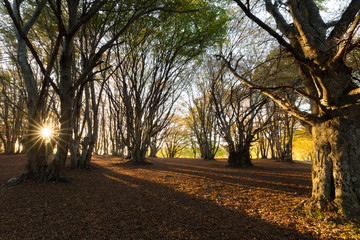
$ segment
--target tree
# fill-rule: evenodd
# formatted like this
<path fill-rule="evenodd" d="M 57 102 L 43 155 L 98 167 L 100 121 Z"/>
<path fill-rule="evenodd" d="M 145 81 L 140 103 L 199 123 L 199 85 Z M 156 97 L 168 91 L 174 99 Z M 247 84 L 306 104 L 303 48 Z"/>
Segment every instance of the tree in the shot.
<path fill-rule="evenodd" d="M 273 104 L 272 102 L 268 102 L 266 105 L 264 114 L 260 113 L 258 115 L 273 115 L 265 131 L 259 133 L 259 136 L 263 136 L 264 139 L 258 139 L 259 144 L 266 139 L 271 151 L 272 158 L 281 161 L 292 162 L 292 152 L 293 136 L 296 119 L 287 112 Z M 260 63 L 255 69 L 253 78 L 255 78 L 264 85 L 268 87 L 274 87 L 285 84 L 292 87 L 296 87 L 301 85 L 299 76 L 296 65 L 290 55 L 277 47 L 272 49 L 265 59 L 258 61 Z M 295 94 L 288 90 L 285 95 L 290 102 L 298 107 L 299 106 L 306 103 L 302 97 Z M 264 147 L 264 142 L 259 145 Z M 264 149 L 260 150 L 264 153 Z"/>
<path fill-rule="evenodd" d="M 219 147 L 220 139 L 217 133 L 217 125 L 213 98 L 212 100 L 209 84 L 208 85 L 204 79 L 201 79 L 204 81 L 199 81 L 196 85 L 196 91 L 201 95 L 197 97 L 193 96 L 189 105 L 189 112 L 190 116 L 188 118 L 189 122 L 188 124 L 190 127 L 197 142 L 200 151 L 201 157 L 205 160 L 214 160 Z"/>
<path fill-rule="evenodd" d="M 55 38 L 55 43 L 51 46 L 49 54 L 47 58 L 41 59 L 34 45 L 31 41 L 29 33 L 33 29 L 45 6 L 47 1 L 38 1 L 33 7 L 31 3 L 25 3 L 22 1 L 13 1 L 12 8 L 8 0 L 4 0 L 4 4 L 11 19 L 15 26 L 15 37 L 17 41 L 17 59 L 25 83 L 27 94 L 28 126 L 28 132 L 24 142 L 27 150 L 28 161 L 26 166 L 24 172 L 17 183 L 27 179 L 32 179 L 36 181 L 42 181 L 47 178 L 47 159 L 50 152 L 47 149 L 47 143 L 41 138 L 40 131 L 46 119 L 46 111 L 45 104 L 48 90 L 51 79 L 50 75 L 53 69 L 55 60 L 60 48 L 63 32 L 59 31 Z M 37 79 L 29 60 L 28 55 L 28 48 L 35 59 L 37 64 L 41 71 L 42 77 L 39 88 Z"/>
<path fill-rule="evenodd" d="M 250 90 L 243 85 L 234 83 L 226 70 L 224 65 L 216 67 L 212 67 L 209 75 L 211 94 L 214 104 L 216 120 L 219 125 L 219 132 L 227 144 L 227 149 L 229 153 L 228 162 L 230 167 L 247 167 L 252 165 L 250 155 L 250 148 L 258 132 L 262 131 L 269 121 L 272 115 L 266 116 L 267 120 L 260 122 L 255 122 L 257 114 L 261 111 L 266 101 L 263 97 L 252 90 Z"/>
<path fill-rule="evenodd" d="M 217 15 L 216 11 L 211 10 L 205 14 L 201 11 L 197 11 L 187 14 L 175 14 L 167 12 L 161 12 L 157 15 L 144 18 L 141 25 L 134 26 L 127 34 L 122 46 L 116 48 L 116 64 L 117 70 L 114 75 L 116 90 L 122 100 L 116 105 L 123 110 L 122 114 L 125 118 L 126 133 L 123 135 L 131 155 L 132 162 L 136 164 L 145 164 L 145 157 L 153 137 L 168 125 L 173 113 L 174 105 L 181 91 L 188 82 L 185 76 L 186 68 L 190 66 L 192 60 L 206 50 L 213 41 L 217 42 L 221 40 L 223 31 L 220 27 L 226 22 L 222 16 L 216 19 L 211 17 Z M 196 29 L 192 26 L 196 21 Z"/>
<path fill-rule="evenodd" d="M 163 147 L 164 142 L 169 136 L 171 133 L 172 132 L 167 129 L 171 126 L 168 125 L 161 131 L 153 136 L 151 140 L 150 147 L 149 145 L 150 150 L 149 157 L 157 158 L 157 154 L 161 149 L 162 145 Z"/>
<path fill-rule="evenodd" d="M 312 0 L 290 0 L 285 3 L 281 1 L 263 0 L 267 11 L 275 22 L 278 31 L 274 30 L 271 25 L 264 22 L 253 12 L 254 7 L 247 1 L 235 0 L 236 3 L 248 17 L 269 34 L 280 44 L 283 49 L 290 53 L 298 64 L 298 70 L 301 77 L 302 87 L 294 87 L 287 85 L 268 87 L 252 82 L 239 74 L 236 70 L 236 64 L 223 56 L 221 57 L 235 76 L 249 87 L 257 89 L 281 106 L 288 112 L 299 119 L 311 125 L 314 142 L 314 149 L 312 179 L 313 185 L 311 201 L 308 202 L 308 206 L 323 209 L 329 204 L 334 204 L 345 217 L 360 217 L 360 135 L 359 108 L 360 88 L 352 76 L 352 70 L 347 61 L 347 56 L 357 48 L 359 41 L 357 37 L 357 28 L 360 18 L 360 0 L 351 0 L 340 17 L 331 22 L 325 22 L 320 14 L 319 8 L 316 2 Z M 291 91 L 308 99 L 311 103 L 311 112 L 303 111 L 286 98 L 286 91 Z"/>
<path fill-rule="evenodd" d="M 272 154 L 272 158 L 284 162 L 293 162 L 292 151 L 292 146 L 294 130 L 295 125 L 296 121 L 295 121 L 294 117 L 290 116 L 288 112 L 286 112 L 281 109 L 277 108 L 273 109 L 274 113 L 272 118 L 268 127 L 268 137 Z"/>
<path fill-rule="evenodd" d="M 23 111 L 25 103 L 24 89 L 22 88 L 21 79 L 18 75 L 16 70 L 12 69 L 8 69 L 7 71 L 2 71 L 0 74 L 0 84 L 1 88 L 0 99 L 2 107 L 1 106 L 0 117 L 1 121 L 0 128 L 0 138 L 3 143 L 4 149 L 4 153 L 7 154 L 19 153 L 21 150 L 21 140 L 23 132 L 24 119 L 27 113 Z"/>
<path fill-rule="evenodd" d="M 171 122 L 167 127 L 165 130 L 167 134 L 166 134 L 162 150 L 162 155 L 166 158 L 174 158 L 179 156 L 179 155 L 186 146 L 187 145 L 186 140 L 186 136 L 185 132 L 186 130 L 184 124 L 184 119 L 183 119 L 179 116 L 174 116 L 172 117 Z"/>

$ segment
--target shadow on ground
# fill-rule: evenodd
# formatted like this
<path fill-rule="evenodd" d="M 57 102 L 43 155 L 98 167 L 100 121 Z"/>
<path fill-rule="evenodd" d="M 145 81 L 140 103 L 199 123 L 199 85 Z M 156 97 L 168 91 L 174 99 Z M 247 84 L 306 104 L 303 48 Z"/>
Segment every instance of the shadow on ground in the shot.
<path fill-rule="evenodd" d="M 5 192 L 0 198 L 0 239 L 7 239 L 316 239 L 314 235 L 307 233 L 300 233 L 294 228 L 287 228 L 252 217 L 240 210 L 235 211 L 219 205 L 212 201 L 179 191 L 175 188 L 178 183 L 171 180 L 169 185 L 157 182 L 157 177 L 175 176 L 185 176 L 192 179 L 200 178 L 204 181 L 224 181 L 229 184 L 241 181 L 243 185 L 257 186 L 257 168 L 249 169 L 248 175 L 244 175 L 243 170 L 230 170 L 216 166 L 224 166 L 220 161 L 205 166 L 206 170 L 201 170 L 202 162 L 192 167 L 188 166 L 186 162 L 182 165 L 173 161 L 154 160 L 155 165 L 142 167 L 125 167 L 113 165 L 116 161 L 108 161 L 101 159 L 95 162 L 98 169 L 94 171 L 68 170 L 67 174 L 75 179 L 74 184 L 60 184 L 48 183 L 40 184 L 26 183 Z M 278 180 L 276 170 L 273 176 L 271 172 L 265 177 L 266 181 L 273 182 Z M 280 179 L 294 179 L 283 173 Z M 265 183 L 266 188 L 271 189 L 275 183 Z M 289 191 L 288 187 L 284 187 L 283 192 Z M 181 177 L 176 180 L 181 182 Z"/>

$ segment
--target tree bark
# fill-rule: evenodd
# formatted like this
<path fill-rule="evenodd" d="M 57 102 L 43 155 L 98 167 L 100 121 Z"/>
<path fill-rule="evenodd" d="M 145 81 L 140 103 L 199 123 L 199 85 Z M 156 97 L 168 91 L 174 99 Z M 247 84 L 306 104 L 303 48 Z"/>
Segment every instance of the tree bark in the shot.
<path fill-rule="evenodd" d="M 148 149 L 140 146 L 133 146 L 131 154 L 131 162 L 134 164 L 145 165 L 149 163 L 145 160 L 146 153 Z"/>
<path fill-rule="evenodd" d="M 313 126 L 314 150 L 312 178 L 313 182 L 312 199 L 309 203 L 321 209 L 325 209 L 329 203 L 333 203 L 343 215 L 349 218 L 360 217 L 360 173 L 358 170 L 360 167 L 360 123 L 357 119 L 343 118 L 335 118 Z M 360 109 L 356 109 L 359 113 Z"/>
<path fill-rule="evenodd" d="M 228 161 L 229 167 L 247 167 L 252 166 L 252 164 L 250 156 L 250 144 L 244 144 L 246 145 L 239 147 L 239 145 L 235 151 L 235 147 L 229 149 L 229 154 Z"/>
<path fill-rule="evenodd" d="M 150 145 L 150 152 L 149 157 L 157 158 L 158 146 L 156 145 L 156 141 L 153 141 Z"/>
<path fill-rule="evenodd" d="M 19 179 L 19 183 L 25 180 L 30 179 L 36 182 L 40 182 L 46 180 L 47 174 L 47 166 L 48 168 L 47 160 L 50 153 L 52 153 L 52 148 L 49 149 L 50 145 L 46 144 L 43 140 L 39 139 L 40 138 L 39 133 L 39 129 L 37 129 L 36 125 L 39 121 L 39 119 L 35 117 L 31 117 L 29 120 L 29 130 L 28 128 L 29 133 L 25 141 L 25 145 L 27 150 L 27 154 L 28 160 L 23 173 Z"/>
<path fill-rule="evenodd" d="M 250 19 L 276 39 L 298 62 L 302 82 L 307 92 L 296 89 L 291 91 L 305 97 L 310 100 L 312 113 L 300 110 L 297 106 L 282 95 L 271 91 L 271 88 L 257 85 L 241 77 L 234 68 L 227 64 L 229 68 L 236 77 L 250 87 L 258 89 L 298 119 L 311 125 L 314 141 L 313 166 L 312 176 L 313 182 L 312 199 L 308 202 L 308 206 L 324 209 L 328 203 L 334 204 L 343 215 L 349 218 L 360 218 L 360 122 L 360 108 L 359 104 L 360 94 L 359 84 L 352 75 L 352 70 L 347 61 L 348 54 L 356 50 L 359 21 L 360 1 L 356 0 L 350 1 L 342 15 L 331 29 L 323 20 L 316 2 L 312 0 L 303 1 L 297 0 L 287 0 L 285 6 L 292 17 L 289 24 L 287 16 L 282 15 L 283 11 L 279 9 L 280 4 L 276 1 L 265 0 L 266 9 L 272 16 L 275 21 L 280 34 L 253 14 L 250 7 L 240 0 L 234 0 Z"/>
<path fill-rule="evenodd" d="M 59 85 L 60 97 L 60 129 L 58 137 L 57 148 L 56 155 L 52 163 L 49 167 L 48 181 L 54 180 L 59 181 L 69 181 L 64 175 L 63 177 L 62 171 L 65 166 L 69 149 L 69 146 L 72 134 L 72 125 L 73 109 L 75 94 L 72 83 L 72 76 L 71 72 L 73 52 L 72 44 L 72 38 L 65 40 L 63 44 L 63 49 L 60 60 L 60 81 Z"/>

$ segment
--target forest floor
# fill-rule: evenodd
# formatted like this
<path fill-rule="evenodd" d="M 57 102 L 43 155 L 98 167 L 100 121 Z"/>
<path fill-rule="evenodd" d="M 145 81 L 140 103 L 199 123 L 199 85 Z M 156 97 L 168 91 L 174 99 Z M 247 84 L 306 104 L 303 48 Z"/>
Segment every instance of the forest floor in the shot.
<path fill-rule="evenodd" d="M 337 216 L 318 213 L 310 215 L 295 207 L 311 194 L 311 165 L 302 163 L 282 163 L 271 160 L 253 160 L 254 166 L 246 169 L 229 169 L 225 160 L 207 161 L 196 159 L 151 159 L 154 165 L 138 166 L 129 165 L 119 158 L 104 156 L 93 157 L 93 164 L 97 169 L 91 171 L 83 170 L 66 170 L 66 175 L 74 179 L 72 184 L 60 183 L 43 183 L 37 184 L 30 182 L 0 192 L 0 239 L 205 239 L 209 240 L 218 239 L 360 239 L 359 226 L 353 222 L 346 222 Z M 25 157 L 21 155 L 0 155 L 0 186 L 10 178 L 20 176 L 26 162 Z"/>

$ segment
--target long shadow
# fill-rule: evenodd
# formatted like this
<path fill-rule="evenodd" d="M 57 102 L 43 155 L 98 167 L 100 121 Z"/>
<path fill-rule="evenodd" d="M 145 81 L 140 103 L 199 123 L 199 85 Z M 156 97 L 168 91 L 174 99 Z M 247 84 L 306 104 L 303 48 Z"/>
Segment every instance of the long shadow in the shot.
<path fill-rule="evenodd" d="M 100 172 L 106 177 L 120 184 L 127 184 L 133 188 L 134 206 L 128 206 L 135 209 L 140 208 L 139 222 L 140 226 L 135 226 L 146 232 L 150 232 L 150 239 L 316 239 L 316 237 L 310 233 L 301 233 L 292 228 L 287 228 L 276 225 L 251 217 L 244 212 L 238 211 L 233 211 L 217 205 L 209 200 L 201 199 L 173 189 L 165 185 L 141 179 L 104 168 Z M 166 229 L 166 232 L 162 231 L 154 231 L 154 229 Z"/>
<path fill-rule="evenodd" d="M 147 176 L 150 180 L 142 179 L 131 175 L 134 171 L 127 172 L 127 168 L 121 168 L 114 171 L 101 165 L 94 163 L 99 168 L 91 172 L 74 170 L 71 174 L 76 174 L 76 179 L 73 184 L 43 184 L 37 185 L 29 183 L 10 190 L 0 201 L 0 239 L 204 239 L 208 240 L 229 239 L 317 239 L 317 236 L 311 233 L 301 233 L 293 227 L 279 226 L 251 216 L 240 210 L 232 210 L 221 206 L 210 200 L 199 198 L 172 188 L 166 185 L 151 181 L 151 176 Z M 167 170 L 165 165 L 143 167 L 150 170 Z"/>
<path fill-rule="evenodd" d="M 242 185 L 250 187 L 263 188 L 274 191 L 302 195 L 306 195 L 310 193 L 311 181 L 310 174 L 308 178 L 303 176 L 310 171 L 305 169 L 285 168 L 277 169 L 260 166 L 254 166 L 250 168 L 242 169 L 230 169 L 225 167 L 225 163 L 222 168 L 217 165 L 214 166 L 209 164 L 204 165 L 204 162 L 198 162 L 203 165 L 190 165 L 177 162 L 166 162 L 159 160 L 155 160 L 155 165 L 151 167 L 156 170 L 158 165 L 166 168 L 161 171 L 167 171 L 171 174 L 172 173 L 185 174 L 195 178 L 204 178 L 215 181 L 225 182 L 231 184 Z M 138 168 L 143 168 L 143 166 L 135 166 Z M 205 165 L 207 169 L 203 169 Z"/>
<path fill-rule="evenodd" d="M 226 182 L 232 184 L 247 186 L 249 187 L 262 188 L 279 192 L 290 193 L 294 193 L 302 195 L 305 195 L 309 193 L 309 188 L 311 181 L 296 181 L 292 180 L 292 183 L 287 183 L 284 178 L 278 177 L 266 177 L 266 180 L 264 176 L 261 177 L 260 174 L 252 174 L 252 176 L 248 175 L 241 177 L 231 178 L 223 176 L 217 176 L 211 175 L 204 173 L 194 172 L 187 170 L 186 171 L 173 168 L 167 168 L 168 171 L 171 172 L 190 175 L 195 177 L 197 176 L 203 178 L 212 179 L 210 180 L 217 181 Z M 274 183 L 268 182 L 265 181 L 270 181 Z"/>
<path fill-rule="evenodd" d="M 238 170 L 246 169 L 247 172 L 250 172 L 254 170 L 259 171 L 263 171 L 269 173 L 269 172 L 281 174 L 287 174 L 287 176 L 290 171 L 292 176 L 293 175 L 308 173 L 311 170 L 305 165 L 298 163 L 285 163 L 278 165 L 275 163 L 280 164 L 278 163 L 273 161 L 274 165 L 273 167 L 269 159 L 269 163 L 267 163 L 264 167 L 264 163 L 263 165 L 257 165 L 256 161 L 253 166 L 249 168 L 238 168 Z M 215 162 L 207 162 L 202 160 L 194 161 L 198 164 L 197 165 L 191 164 L 184 164 L 184 162 L 179 163 L 179 162 L 166 161 L 162 161 L 158 159 L 154 160 L 158 163 L 162 163 L 168 165 L 176 165 L 176 166 L 180 165 L 184 167 L 197 168 L 202 168 L 207 167 L 205 168 L 210 170 L 208 171 L 216 172 L 222 167 L 227 167 L 227 162 L 221 161 L 216 161 L 216 164 L 210 164 Z M 299 165 L 304 167 L 298 168 L 294 168 L 294 166 L 299 166 Z M 205 163 L 210 163 L 208 164 Z M 232 168 L 235 169 L 237 168 Z"/>

